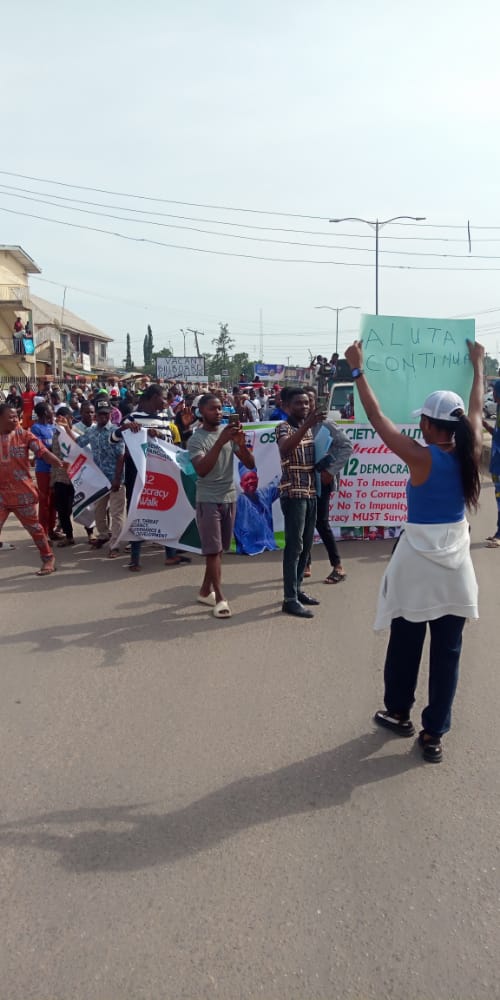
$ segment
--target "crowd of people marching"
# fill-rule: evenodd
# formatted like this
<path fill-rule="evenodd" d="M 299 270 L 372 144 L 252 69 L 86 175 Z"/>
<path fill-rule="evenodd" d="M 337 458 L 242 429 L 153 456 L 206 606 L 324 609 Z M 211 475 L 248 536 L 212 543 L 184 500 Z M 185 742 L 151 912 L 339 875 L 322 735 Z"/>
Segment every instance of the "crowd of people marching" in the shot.
<path fill-rule="evenodd" d="M 149 435 L 186 448 L 196 475 L 196 518 L 206 570 L 196 598 L 218 619 L 230 619 L 232 612 L 222 590 L 222 556 L 233 536 L 236 509 L 235 456 L 246 480 L 245 497 L 256 505 L 257 520 L 265 521 L 265 505 L 259 493 L 254 456 L 245 436 L 244 424 L 264 417 L 277 421 L 275 432 L 281 467 L 279 497 L 284 520 L 283 585 L 282 613 L 301 619 L 311 619 L 319 600 L 304 589 L 316 526 L 327 550 L 332 568 L 324 583 L 339 584 L 346 577 L 328 521 L 329 495 L 352 447 L 342 429 L 329 420 L 313 386 L 276 389 L 272 397 L 261 384 L 234 387 L 233 393 L 214 388 L 194 394 L 180 383 L 166 387 L 145 381 L 135 390 L 115 382 L 92 388 L 69 386 L 66 392 L 48 383 L 19 393 L 14 385 L 0 407 L 0 531 L 10 512 L 15 514 L 38 546 L 42 562 L 40 576 L 55 572 L 52 542 L 65 547 L 74 544 L 71 514 L 73 488 L 58 440 L 61 427 L 92 454 L 95 464 L 106 474 L 111 490 L 95 504 L 95 527 L 88 525 L 89 544 L 115 558 L 136 472 L 122 435 L 145 429 Z M 429 395 L 419 411 L 422 443 L 401 433 L 383 411 L 364 374 L 362 343 L 355 342 L 345 353 L 367 417 L 385 445 L 409 467 L 407 524 L 383 576 L 374 628 L 391 628 L 385 664 L 385 709 L 375 713 L 375 722 L 399 737 L 413 736 L 414 728 L 410 718 L 427 624 L 431 632 L 429 700 L 418 739 L 425 760 L 438 763 L 442 757 L 441 737 L 450 729 L 452 704 L 457 684 L 463 629 L 467 619 L 477 618 L 477 585 L 470 554 L 469 527 L 465 512 L 477 508 L 480 488 L 479 466 L 483 443 L 483 347 L 467 342 L 474 376 L 468 407 L 454 391 L 440 390 Z M 129 570 L 140 570 L 141 539 L 131 542 Z M 173 548 L 165 549 L 165 562 L 171 566 L 190 559 Z M 497 429 L 492 431 L 495 455 L 500 451 Z M 30 451 L 34 456 L 36 486 L 29 463 Z M 495 397 L 500 403 L 500 382 L 495 388 Z M 500 530 L 491 539 L 496 546 Z"/>
<path fill-rule="evenodd" d="M 144 376 L 133 383 L 110 378 L 107 382 L 91 382 L 84 378 L 78 383 L 58 385 L 44 379 L 35 387 L 28 382 L 23 389 L 14 384 L 5 389 L 0 407 L 0 430 L 3 446 L 0 480 L 0 530 L 9 512 L 15 513 L 38 545 L 42 561 L 39 575 L 49 575 L 57 568 L 51 542 L 58 548 L 73 546 L 75 542 L 72 514 L 74 491 L 60 446 L 59 433 L 62 427 L 81 447 L 90 449 L 94 462 L 111 483 L 110 492 L 95 503 L 92 523 L 85 527 L 89 545 L 98 550 L 106 546 L 108 557 L 114 560 L 119 554 L 118 542 L 132 495 L 136 474 L 135 466 L 123 442 L 123 430 L 145 428 L 151 437 L 157 437 L 186 450 L 195 431 L 203 429 L 199 401 L 207 395 L 206 386 L 172 381 L 161 385 Z M 240 382 L 229 391 L 217 386 L 208 387 L 219 408 L 217 419 L 222 426 L 238 427 L 263 420 L 286 420 L 284 401 L 287 392 L 277 384 L 268 389 L 257 378 L 250 384 L 242 375 Z M 245 495 L 255 515 L 262 495 L 250 478 L 245 485 Z M 128 569 L 140 571 L 141 540 L 131 542 Z M 189 557 L 166 545 L 165 564 L 177 565 L 191 561 Z M 240 535 L 236 551 L 249 551 Z M 10 545 L 0 541 L 0 549 L 9 549 Z M 272 535 L 272 518 L 268 534 Z"/>

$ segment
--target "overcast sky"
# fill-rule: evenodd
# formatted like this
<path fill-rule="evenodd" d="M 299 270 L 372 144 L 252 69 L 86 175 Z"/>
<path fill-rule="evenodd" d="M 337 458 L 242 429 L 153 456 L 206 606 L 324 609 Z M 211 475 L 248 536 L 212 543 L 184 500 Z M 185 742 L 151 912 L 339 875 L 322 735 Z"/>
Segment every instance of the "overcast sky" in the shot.
<path fill-rule="evenodd" d="M 181 326 L 204 330 L 203 348 L 210 351 L 219 321 L 228 322 L 238 350 L 259 355 L 259 309 L 263 311 L 265 362 L 307 363 L 310 351 L 330 354 L 334 347 L 335 314 L 315 305 L 356 305 L 374 312 L 374 237 L 369 227 L 358 224 L 329 225 L 328 218 L 351 215 L 383 219 L 397 215 L 426 216 L 426 227 L 386 226 L 381 244 L 381 264 L 445 268 L 451 270 L 380 269 L 380 312 L 438 318 L 463 314 L 477 316 L 477 334 L 492 355 L 500 351 L 500 133 L 499 6 L 497 0 L 460 4 L 453 0 L 299 0 L 207 0 L 150 0 L 115 4 L 27 1 L 2 13 L 2 73 L 2 170 L 84 186 L 207 206 L 224 206 L 319 217 L 315 219 L 232 211 L 114 196 L 0 175 L 0 207 L 180 246 L 267 257 L 338 263 L 285 263 L 172 249 L 1 212 L 0 243 L 20 244 L 41 266 L 43 280 L 32 278 L 33 292 L 58 303 L 67 284 L 67 306 L 116 339 L 109 352 L 118 362 L 124 358 L 125 332 L 131 332 L 133 360 L 140 364 L 146 323 L 152 324 L 156 349 L 169 345 L 182 354 Z M 90 214 L 42 203 L 57 195 L 101 203 L 94 211 L 139 220 L 123 221 Z M 355 336 L 357 312 L 341 315 L 341 346 Z M 468 257 L 467 220 L 472 224 L 472 257 Z M 26 200 L 17 197 L 3 185 L 22 187 Z M 267 240 L 293 241 L 321 246 L 293 246 Z M 462 254 L 464 259 L 424 256 L 429 254 Z M 209 229 L 208 234 L 168 226 Z M 188 335 L 187 353 L 195 353 Z"/>

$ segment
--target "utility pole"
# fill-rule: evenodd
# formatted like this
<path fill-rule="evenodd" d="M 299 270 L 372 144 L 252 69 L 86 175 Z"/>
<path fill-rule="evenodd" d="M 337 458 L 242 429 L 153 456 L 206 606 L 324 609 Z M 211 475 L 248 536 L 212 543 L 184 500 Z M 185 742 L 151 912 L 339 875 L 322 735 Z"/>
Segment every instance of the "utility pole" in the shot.
<path fill-rule="evenodd" d="M 332 219 L 328 220 L 332 223 L 339 223 L 351 221 L 357 221 L 369 225 L 375 233 L 375 314 L 379 315 L 379 235 L 380 229 L 390 223 L 400 220 L 407 220 L 417 222 L 422 221 L 426 221 L 426 217 L 415 217 L 404 215 L 399 216 L 384 220 L 377 219 L 373 221 L 358 217 L 347 217 Z"/>
<path fill-rule="evenodd" d="M 336 326 L 335 347 L 335 351 L 338 355 L 339 328 L 339 313 L 347 309 L 358 309 L 361 307 L 349 305 L 342 307 L 333 307 L 325 305 L 320 306 L 315 306 L 314 309 L 328 309 L 332 311 L 336 312 Z"/>
<path fill-rule="evenodd" d="M 187 332 L 191 332 L 194 336 L 196 349 L 198 358 L 202 357 L 199 346 L 198 337 L 201 336 L 205 336 L 204 332 L 195 329 L 187 328 Z"/>
<path fill-rule="evenodd" d="M 182 327 L 180 331 L 183 337 L 184 348 L 183 355 L 185 358 L 186 356 L 186 332 Z"/>

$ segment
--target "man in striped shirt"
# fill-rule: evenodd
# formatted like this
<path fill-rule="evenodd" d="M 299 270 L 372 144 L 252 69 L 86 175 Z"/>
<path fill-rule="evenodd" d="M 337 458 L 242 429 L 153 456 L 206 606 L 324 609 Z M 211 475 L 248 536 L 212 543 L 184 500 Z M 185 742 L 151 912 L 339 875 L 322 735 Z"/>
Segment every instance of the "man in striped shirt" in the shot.
<path fill-rule="evenodd" d="M 320 410 L 311 410 L 307 393 L 302 388 L 288 390 L 286 398 L 288 419 L 276 426 L 276 440 L 279 447 L 282 471 L 280 486 L 280 500 L 284 518 L 285 540 L 283 564 L 284 598 L 282 608 L 284 613 L 303 618 L 312 618 L 313 614 L 308 607 L 320 602 L 301 591 L 308 556 L 313 542 L 317 499 L 315 477 L 315 449 L 312 428 L 323 420 L 325 415 Z"/>
<path fill-rule="evenodd" d="M 135 432 L 142 428 L 146 429 L 150 437 L 156 437 L 170 444 L 174 443 L 171 423 L 168 415 L 165 411 L 166 404 L 161 386 L 157 384 L 150 384 L 141 395 L 139 401 L 139 407 L 124 417 L 120 425 L 113 430 L 111 437 L 112 441 L 122 441 L 122 431 L 129 429 Z M 125 486 L 128 511 L 130 504 L 137 473 L 136 466 L 127 449 L 125 457 Z M 165 545 L 165 565 L 177 565 L 191 562 L 190 558 L 182 554 L 178 553 L 177 549 Z M 140 570 L 140 557 L 142 541 L 132 541 L 131 546 L 131 554 L 129 569 L 136 572 Z"/>

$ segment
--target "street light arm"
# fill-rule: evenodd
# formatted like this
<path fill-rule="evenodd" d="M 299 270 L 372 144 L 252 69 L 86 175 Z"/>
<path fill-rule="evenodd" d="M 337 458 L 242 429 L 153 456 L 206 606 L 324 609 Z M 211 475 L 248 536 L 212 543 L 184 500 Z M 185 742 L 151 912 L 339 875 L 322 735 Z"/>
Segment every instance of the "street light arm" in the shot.
<path fill-rule="evenodd" d="M 398 215 L 400 216 L 393 217 L 389 219 L 378 221 L 378 227 L 381 228 L 389 223 L 400 220 L 408 220 L 417 222 L 420 221 L 425 221 L 426 217 L 415 217 L 404 215 Z"/>
<path fill-rule="evenodd" d="M 354 305 L 347 305 L 343 307 L 334 307 L 327 305 L 322 305 L 318 306 L 314 306 L 315 309 L 328 309 L 332 311 L 340 312 L 349 309 L 360 309 L 361 307 Z"/>
<path fill-rule="evenodd" d="M 352 217 L 334 218 L 329 220 L 330 223 L 340 223 L 348 221 L 358 221 L 368 225 L 373 228 L 381 228 L 389 223 L 400 220 L 406 220 L 418 222 L 419 221 L 425 221 L 427 217 L 416 217 L 404 215 L 401 215 L 384 220 L 370 220 L 359 217 Z"/>
<path fill-rule="evenodd" d="M 375 226 L 377 222 L 368 220 L 363 218 L 357 217 L 345 217 L 341 218 L 337 218 L 329 219 L 329 223 L 340 223 L 348 221 L 358 221 L 367 224 L 371 226 Z"/>

